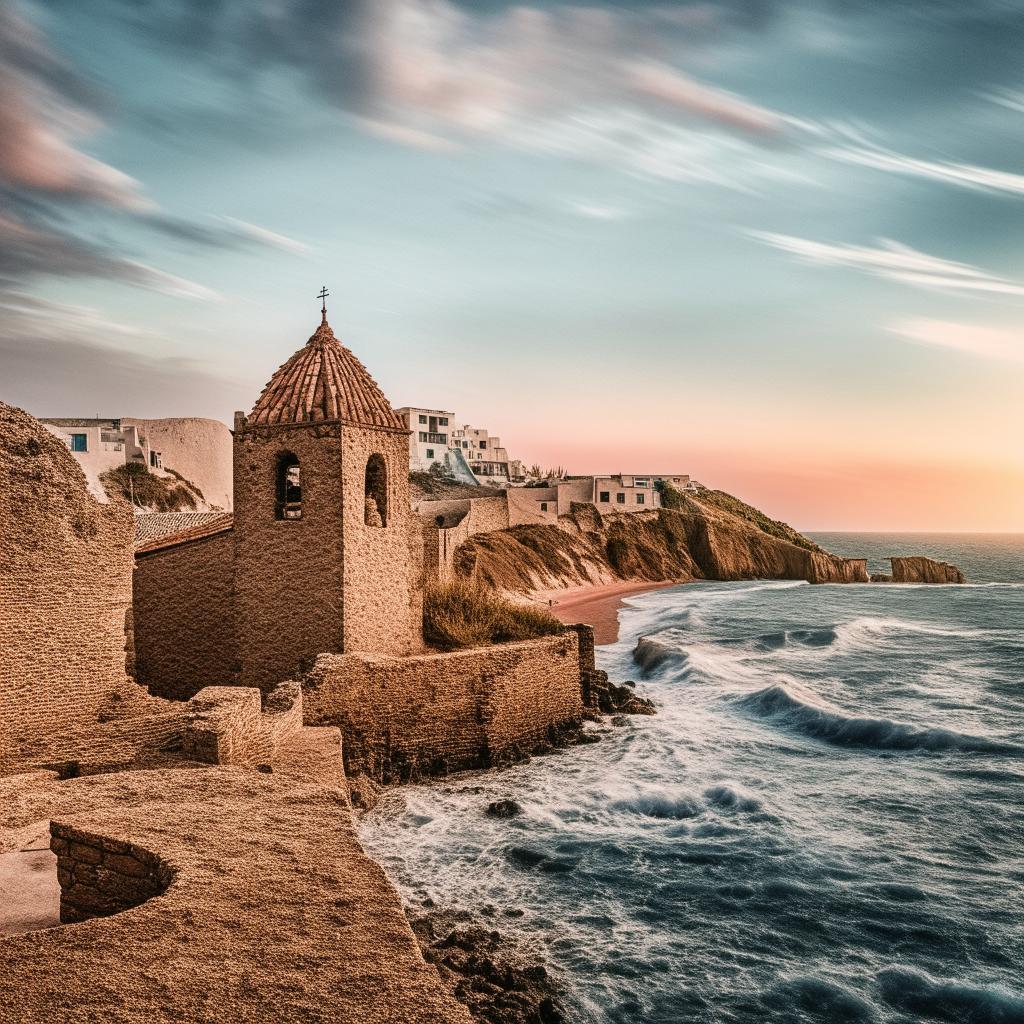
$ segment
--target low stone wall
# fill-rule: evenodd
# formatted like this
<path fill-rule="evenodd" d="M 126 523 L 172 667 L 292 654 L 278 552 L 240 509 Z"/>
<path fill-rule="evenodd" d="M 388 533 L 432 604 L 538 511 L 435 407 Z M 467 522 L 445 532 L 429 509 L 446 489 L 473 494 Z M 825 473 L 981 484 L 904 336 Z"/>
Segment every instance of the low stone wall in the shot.
<path fill-rule="evenodd" d="M 97 917 L 105 917 L 136 906 L 165 891 L 173 879 L 173 870 L 153 853 L 130 843 L 93 834 L 67 824 L 53 821 L 50 827 L 52 852 L 57 856 L 58 880 L 61 888 L 60 919 L 62 923 L 78 922 Z"/>
<path fill-rule="evenodd" d="M 303 707 L 302 690 L 299 683 L 281 683 L 267 698 L 264 709 L 258 688 L 226 687 L 205 687 L 188 704 L 189 711 L 182 738 L 182 753 L 188 759 L 204 763 L 255 768 L 268 766 L 275 753 L 288 738 L 303 727 Z"/>
<path fill-rule="evenodd" d="M 575 632 L 558 636 L 456 652 L 429 654 L 402 659 L 363 654 L 321 655 L 302 683 L 306 724 L 340 726 L 343 738 L 346 768 L 386 782 L 492 764 L 521 755 L 556 737 L 562 727 L 578 722 L 582 715 L 579 644 Z"/>

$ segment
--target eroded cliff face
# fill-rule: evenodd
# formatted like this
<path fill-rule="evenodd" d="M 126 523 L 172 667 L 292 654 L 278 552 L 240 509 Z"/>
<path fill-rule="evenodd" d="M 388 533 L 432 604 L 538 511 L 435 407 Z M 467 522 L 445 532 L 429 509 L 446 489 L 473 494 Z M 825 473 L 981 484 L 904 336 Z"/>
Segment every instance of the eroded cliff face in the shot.
<path fill-rule="evenodd" d="M 840 558 L 824 551 L 803 537 L 804 546 L 765 532 L 748 519 L 701 498 L 687 495 L 679 500 L 677 508 L 601 516 L 592 505 L 574 505 L 570 514 L 560 518 L 558 526 L 525 526 L 473 536 L 455 553 L 455 573 L 503 591 L 518 592 L 629 580 L 646 581 L 706 579 L 729 580 L 764 578 L 804 580 L 814 583 L 839 582 L 868 582 L 865 560 Z"/>
<path fill-rule="evenodd" d="M 966 581 L 960 569 L 951 564 L 920 556 L 890 557 L 892 569 L 891 583 L 962 584 Z"/>

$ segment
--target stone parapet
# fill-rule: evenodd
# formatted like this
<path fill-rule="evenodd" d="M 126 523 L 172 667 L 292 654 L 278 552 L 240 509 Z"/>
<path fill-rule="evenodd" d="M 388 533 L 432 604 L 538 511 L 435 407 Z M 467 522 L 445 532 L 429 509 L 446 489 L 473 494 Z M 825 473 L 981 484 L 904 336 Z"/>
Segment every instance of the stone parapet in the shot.
<path fill-rule="evenodd" d="M 306 723 L 337 726 L 341 728 L 347 771 L 365 773 L 382 782 L 487 765 L 516 757 L 556 738 L 561 729 L 582 719 L 578 635 L 569 634 L 469 650 L 401 658 L 362 654 L 322 655 L 302 682 Z"/>
<path fill-rule="evenodd" d="M 60 919 L 63 924 L 109 916 L 138 905 L 166 890 L 174 877 L 173 869 L 152 852 L 130 843 L 94 834 L 54 820 L 50 827 L 50 846 L 57 859 L 58 880 L 61 888 Z"/>

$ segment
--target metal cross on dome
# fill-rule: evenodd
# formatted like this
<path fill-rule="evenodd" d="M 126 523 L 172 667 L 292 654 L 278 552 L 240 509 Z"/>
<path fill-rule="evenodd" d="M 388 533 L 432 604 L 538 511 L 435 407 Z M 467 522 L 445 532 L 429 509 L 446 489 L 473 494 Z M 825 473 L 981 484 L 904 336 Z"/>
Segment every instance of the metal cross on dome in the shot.
<path fill-rule="evenodd" d="M 326 299 L 329 295 L 329 292 L 324 284 L 321 289 L 317 296 L 317 297 L 322 299 L 322 315 L 324 320 L 326 320 Z"/>

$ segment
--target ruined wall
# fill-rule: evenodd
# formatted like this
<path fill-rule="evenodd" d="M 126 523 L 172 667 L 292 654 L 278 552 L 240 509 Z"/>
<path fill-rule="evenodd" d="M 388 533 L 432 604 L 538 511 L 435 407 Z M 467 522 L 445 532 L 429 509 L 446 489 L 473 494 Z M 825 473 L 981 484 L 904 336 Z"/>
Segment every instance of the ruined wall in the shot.
<path fill-rule="evenodd" d="M 66 446 L 27 413 L 0 403 L 0 696 L 0 760 L 48 735 L 73 732 L 84 725 L 95 725 L 99 716 L 133 694 L 137 687 L 126 678 L 126 619 L 131 607 L 133 516 L 127 502 L 100 503 L 88 493 L 85 477 Z"/>
<path fill-rule="evenodd" d="M 303 727 L 303 711 L 302 690 L 298 683 L 288 682 L 276 687 L 267 698 L 264 709 L 259 689 L 229 686 L 204 687 L 190 702 L 182 738 L 182 753 L 186 758 L 204 763 L 254 768 L 269 766 L 280 746 Z"/>
<path fill-rule="evenodd" d="M 136 679 L 158 696 L 182 700 L 188 699 L 205 686 L 234 683 L 239 668 L 236 635 L 234 597 L 234 535 L 229 529 L 209 537 L 137 553 L 133 590 L 133 617 L 136 657 Z"/>
<path fill-rule="evenodd" d="M 507 494 L 509 513 L 510 526 L 525 525 L 558 525 L 558 490 L 554 487 L 516 487 L 508 489 Z M 541 508 L 542 504 L 547 506 L 545 510 Z"/>
<path fill-rule="evenodd" d="M 342 650 L 342 475 L 340 431 L 338 424 L 246 428 L 243 416 L 236 423 L 234 446 L 234 508 L 236 627 L 241 684 L 267 690 L 312 664 L 319 652 Z M 278 458 L 289 451 L 301 460 L 302 519 L 276 519 Z"/>
<path fill-rule="evenodd" d="M 549 738 L 554 729 L 581 718 L 580 662 L 575 632 L 553 637 L 443 654 L 427 654 L 405 659 L 365 654 L 323 655 L 303 681 L 305 722 L 309 723 L 341 727 L 347 768 L 387 781 L 423 772 L 447 771 L 481 766 L 526 752 Z"/>
<path fill-rule="evenodd" d="M 341 447 L 344 581 L 343 650 L 403 655 L 419 645 L 420 630 L 410 620 L 410 589 L 412 570 L 409 547 L 410 509 L 408 474 L 408 440 L 406 432 L 343 425 Z M 382 456 L 387 468 L 387 522 L 383 527 L 365 523 L 365 476 L 368 460 L 374 454 Z M 319 651 L 340 650 L 335 645 Z"/>
<path fill-rule="evenodd" d="M 459 499 L 431 502 L 421 502 L 418 509 L 423 531 L 423 555 L 425 578 L 429 580 L 445 580 L 451 578 L 455 551 L 459 545 L 475 534 L 507 529 L 509 525 L 509 502 L 504 495 L 475 499 Z"/>
<path fill-rule="evenodd" d="M 138 905 L 166 890 L 173 878 L 173 870 L 153 853 L 136 845 L 87 832 L 67 824 L 51 822 L 51 848 L 57 857 L 58 880 L 61 888 L 60 919 L 62 923 L 72 923 L 111 915 Z"/>

